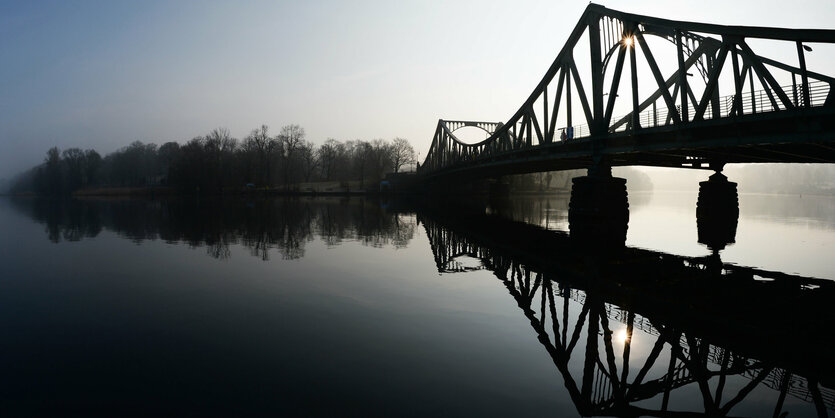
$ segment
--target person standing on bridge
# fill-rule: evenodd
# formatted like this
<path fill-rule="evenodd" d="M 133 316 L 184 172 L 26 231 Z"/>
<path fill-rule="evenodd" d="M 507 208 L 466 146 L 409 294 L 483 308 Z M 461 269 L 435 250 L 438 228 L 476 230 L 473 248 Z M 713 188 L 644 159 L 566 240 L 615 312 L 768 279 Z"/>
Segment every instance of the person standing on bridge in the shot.
<path fill-rule="evenodd" d="M 561 133 L 560 138 L 561 141 L 565 141 L 567 138 L 566 132 L 565 129 L 561 129 Z"/>

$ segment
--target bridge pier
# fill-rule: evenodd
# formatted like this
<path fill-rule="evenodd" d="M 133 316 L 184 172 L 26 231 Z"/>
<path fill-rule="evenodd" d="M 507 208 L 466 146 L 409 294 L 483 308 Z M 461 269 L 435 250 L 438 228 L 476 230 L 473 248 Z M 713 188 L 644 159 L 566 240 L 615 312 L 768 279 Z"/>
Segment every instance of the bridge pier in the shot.
<path fill-rule="evenodd" d="M 487 189 L 488 195 L 490 199 L 507 199 L 509 196 L 511 187 L 509 181 L 504 178 L 496 178 L 489 181 L 487 185 Z"/>
<path fill-rule="evenodd" d="M 703 244 L 715 252 L 722 250 L 727 245 L 735 242 L 735 237 L 739 214 L 737 183 L 728 181 L 727 177 L 722 174 L 721 167 L 706 181 L 701 182 L 697 204 L 697 220 L 698 242 Z"/>
<path fill-rule="evenodd" d="M 596 246 L 621 246 L 625 245 L 629 214 L 629 209 L 625 178 L 611 177 L 611 167 L 597 165 L 588 170 L 588 176 L 572 178 L 572 188 L 569 206 L 569 223 L 570 237 L 582 243 Z"/>
<path fill-rule="evenodd" d="M 423 189 L 425 193 L 436 195 L 450 195 L 454 196 L 469 195 L 486 194 L 492 192 L 492 183 L 490 179 L 475 179 L 463 181 L 456 180 L 441 182 L 435 182 L 424 184 Z"/>

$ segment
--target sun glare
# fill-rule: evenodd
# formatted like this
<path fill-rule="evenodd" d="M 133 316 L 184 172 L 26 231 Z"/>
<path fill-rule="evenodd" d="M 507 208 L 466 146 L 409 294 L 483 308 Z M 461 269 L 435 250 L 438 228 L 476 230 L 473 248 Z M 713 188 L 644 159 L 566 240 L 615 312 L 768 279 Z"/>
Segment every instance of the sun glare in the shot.
<path fill-rule="evenodd" d="M 634 39 L 633 36 L 628 36 L 623 38 L 623 42 L 624 46 L 628 48 L 632 47 L 634 43 Z"/>
<path fill-rule="evenodd" d="M 625 328 L 619 330 L 614 333 L 613 337 L 616 342 L 620 344 L 625 344 L 628 340 L 627 331 Z"/>

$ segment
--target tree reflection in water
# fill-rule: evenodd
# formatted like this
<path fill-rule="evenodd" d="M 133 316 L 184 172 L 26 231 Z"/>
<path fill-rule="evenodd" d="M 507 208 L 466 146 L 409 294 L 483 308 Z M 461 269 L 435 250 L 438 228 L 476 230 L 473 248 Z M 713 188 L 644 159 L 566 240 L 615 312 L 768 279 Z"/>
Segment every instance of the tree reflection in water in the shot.
<path fill-rule="evenodd" d="M 306 243 L 319 236 L 328 246 L 334 246 L 345 240 L 359 241 L 364 245 L 378 247 L 389 245 L 405 247 L 413 237 L 417 226 L 414 216 L 392 214 L 382 208 L 379 201 L 353 198 L 248 199 L 177 199 L 155 200 L 119 199 L 76 199 L 63 201 L 44 199 L 17 199 L 11 200 L 16 208 L 44 225 L 51 242 L 76 241 L 97 236 L 102 230 L 109 230 L 138 243 L 147 240 L 162 240 L 173 243 L 185 243 L 192 247 L 205 247 L 208 255 L 222 260 L 231 256 L 230 245 L 240 244 L 247 248 L 251 254 L 264 260 L 269 260 L 271 250 L 276 249 L 283 259 L 297 259 L 304 256 Z"/>

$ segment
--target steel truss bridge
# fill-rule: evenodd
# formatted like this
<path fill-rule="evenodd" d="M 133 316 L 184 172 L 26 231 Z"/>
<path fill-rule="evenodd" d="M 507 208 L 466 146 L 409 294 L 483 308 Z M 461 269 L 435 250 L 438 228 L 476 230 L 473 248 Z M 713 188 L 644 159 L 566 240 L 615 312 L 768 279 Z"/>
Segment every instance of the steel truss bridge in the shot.
<path fill-rule="evenodd" d="M 621 12 L 590 3 L 544 77 L 514 115 L 504 123 L 439 120 L 429 151 L 417 173 L 429 181 L 453 174 L 457 177 L 484 177 L 542 171 L 596 167 L 600 162 L 608 166 L 640 165 L 705 169 L 712 164 L 770 162 L 801 163 L 835 163 L 835 77 L 807 69 L 806 54 L 814 53 L 811 45 L 835 43 L 835 30 L 792 29 L 719 25 L 669 20 Z M 455 133 L 466 126 L 481 129 L 489 136 L 479 143 L 464 143 Z M 780 47 L 789 49 L 794 56 L 787 63 L 767 56 Z"/>
<path fill-rule="evenodd" d="M 835 410 L 835 366 L 831 357 L 827 333 L 835 321 L 829 305 L 835 293 L 835 285 L 830 281 L 724 264 L 712 257 L 691 258 L 644 250 L 627 248 L 621 255 L 593 256 L 574 247 L 567 236 L 528 225 L 473 213 L 456 215 L 443 210 L 418 212 L 428 236 L 439 273 L 460 273 L 482 269 L 491 271 L 500 280 L 528 320 L 565 381 L 565 387 L 582 416 L 692 416 L 696 415 L 727 416 L 761 384 L 771 389 L 774 397 L 774 416 L 781 415 L 787 396 L 805 401 L 822 417 Z M 702 411 L 679 410 L 673 400 L 678 388 L 695 386 L 702 399 Z M 646 357 L 635 359 L 630 354 L 630 342 L 638 329 L 652 348 Z M 627 338 L 619 344 L 613 341 L 615 323 L 625 324 Z M 477 268 L 461 261 L 466 257 L 481 262 Z M 630 377 L 630 362 L 639 373 Z M 579 315 L 569 304 L 581 304 Z M 583 370 L 577 370 L 576 359 L 579 355 Z M 742 384 L 731 384 L 736 377 L 742 377 Z"/>

